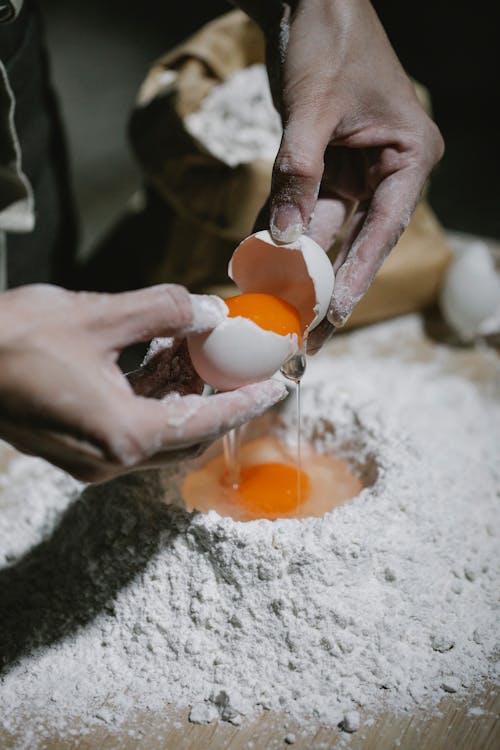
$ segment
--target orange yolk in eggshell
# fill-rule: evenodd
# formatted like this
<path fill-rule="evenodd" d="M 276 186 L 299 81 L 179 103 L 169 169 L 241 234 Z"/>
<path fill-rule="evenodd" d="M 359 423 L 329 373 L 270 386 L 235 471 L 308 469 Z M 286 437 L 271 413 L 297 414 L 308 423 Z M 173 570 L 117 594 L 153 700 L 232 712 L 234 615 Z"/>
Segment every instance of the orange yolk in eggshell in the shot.
<path fill-rule="evenodd" d="M 284 300 L 271 294 L 261 293 L 246 293 L 224 300 L 229 310 L 229 317 L 243 317 L 251 320 L 261 328 L 282 335 L 295 333 L 300 344 L 302 335 L 300 315 L 296 308 Z"/>

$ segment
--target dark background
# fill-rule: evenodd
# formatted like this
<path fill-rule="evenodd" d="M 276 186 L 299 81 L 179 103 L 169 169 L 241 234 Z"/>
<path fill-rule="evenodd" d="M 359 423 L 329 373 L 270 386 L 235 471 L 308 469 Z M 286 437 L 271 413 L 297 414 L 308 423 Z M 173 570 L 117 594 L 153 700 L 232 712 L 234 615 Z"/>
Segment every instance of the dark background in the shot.
<path fill-rule="evenodd" d="M 126 120 L 138 87 L 152 60 L 211 18 L 230 9 L 229 4 L 220 0 L 184 0 L 180 3 L 145 0 L 135 3 L 126 3 L 115 0 L 41 0 L 45 15 L 54 76 L 67 126 L 72 158 L 75 188 L 81 216 L 83 250 L 89 249 L 102 230 L 112 222 L 140 181 L 140 175 L 129 152 L 126 140 Z M 447 148 L 445 157 L 434 175 L 430 194 L 431 202 L 443 224 L 451 229 L 500 238 L 500 219 L 498 95 L 498 10 L 491 4 L 436 0 L 431 3 L 390 2 L 377 0 L 374 4 L 406 70 L 430 89 L 436 119 L 445 138 Z"/>

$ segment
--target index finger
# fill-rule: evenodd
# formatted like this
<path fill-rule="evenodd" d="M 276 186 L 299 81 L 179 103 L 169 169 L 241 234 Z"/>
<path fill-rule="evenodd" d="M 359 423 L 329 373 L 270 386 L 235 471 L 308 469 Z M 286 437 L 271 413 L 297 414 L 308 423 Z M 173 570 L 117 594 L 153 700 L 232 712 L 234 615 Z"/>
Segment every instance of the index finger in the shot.
<path fill-rule="evenodd" d="M 273 405 L 286 397 L 288 392 L 284 383 L 274 380 L 268 380 L 263 382 L 252 384 L 233 391 L 207 396 L 194 395 L 182 396 L 172 394 L 160 401 L 135 397 L 135 414 L 133 418 L 137 448 L 137 455 L 129 457 L 132 463 L 152 456 L 162 451 L 175 450 L 197 444 L 215 440 L 230 430 L 260 415 Z"/>
<path fill-rule="evenodd" d="M 336 274 L 334 291 L 327 317 L 332 324 L 338 327 L 344 325 L 351 314 L 353 309 L 369 288 L 377 272 L 407 226 L 420 196 L 426 178 L 420 169 L 407 168 L 391 175 L 381 182 L 374 194 L 363 223 L 345 259 Z"/>

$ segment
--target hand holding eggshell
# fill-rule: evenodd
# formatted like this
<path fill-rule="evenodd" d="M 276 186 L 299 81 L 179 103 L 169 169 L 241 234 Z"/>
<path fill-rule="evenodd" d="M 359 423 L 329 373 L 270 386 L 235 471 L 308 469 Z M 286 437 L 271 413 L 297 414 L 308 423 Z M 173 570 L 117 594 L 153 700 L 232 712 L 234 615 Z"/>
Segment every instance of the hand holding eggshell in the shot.
<path fill-rule="evenodd" d="M 335 331 L 347 322 L 355 306 L 367 291 L 380 267 L 408 224 L 430 174 L 444 153 L 443 139 L 419 100 L 414 85 L 405 72 L 370 2 L 306 2 L 298 3 L 245 3 L 266 7 L 265 21 L 257 17 L 264 30 L 266 39 L 266 60 L 274 103 L 282 118 L 283 133 L 273 168 L 269 200 L 258 219 L 257 228 L 269 226 L 276 242 L 291 242 L 305 232 L 324 248 L 331 248 L 338 239 L 342 241 L 334 262 L 336 283 L 327 318 L 308 340 L 308 353 L 316 352 Z"/>

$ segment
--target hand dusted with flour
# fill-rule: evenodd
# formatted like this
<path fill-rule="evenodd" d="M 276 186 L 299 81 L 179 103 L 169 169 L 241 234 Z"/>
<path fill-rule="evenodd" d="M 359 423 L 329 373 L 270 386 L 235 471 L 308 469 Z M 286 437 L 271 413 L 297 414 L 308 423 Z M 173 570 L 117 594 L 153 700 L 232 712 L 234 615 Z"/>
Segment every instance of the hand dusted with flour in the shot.
<path fill-rule="evenodd" d="M 116 363 L 119 355 L 126 346 L 158 336 L 183 338 L 189 334 L 212 330 L 224 317 L 225 305 L 216 297 L 189 294 L 182 286 L 168 284 L 120 294 L 73 293 L 51 285 L 29 285 L 0 294 L 0 436 L 24 452 L 40 456 L 85 481 L 102 481 L 130 471 L 180 458 L 186 448 L 195 449 L 264 411 L 286 395 L 283 384 L 270 382 L 229 394 L 219 394 L 208 399 L 193 394 L 167 401 L 143 397 L 156 379 L 156 398 L 178 386 L 180 358 L 171 357 L 168 363 L 178 382 L 167 383 L 167 354 L 147 364 L 147 372 L 132 377 L 140 392 L 136 394 Z M 200 391 L 199 382 L 191 370 L 191 378 L 184 376 L 182 387 Z"/>
<path fill-rule="evenodd" d="M 281 112 L 284 131 L 273 172 L 270 201 L 270 223 L 272 236 L 278 241 L 291 242 L 306 230 L 325 250 L 331 246 L 344 225 L 348 225 L 343 245 L 334 263 L 337 279 L 328 317 L 333 326 L 342 326 L 371 284 L 376 273 L 408 224 L 429 174 L 443 154 L 444 144 L 438 129 L 421 106 L 412 83 L 399 61 L 369 0 L 298 0 L 281 5 L 281 20 L 266 28 L 268 64 L 274 99 Z"/>

